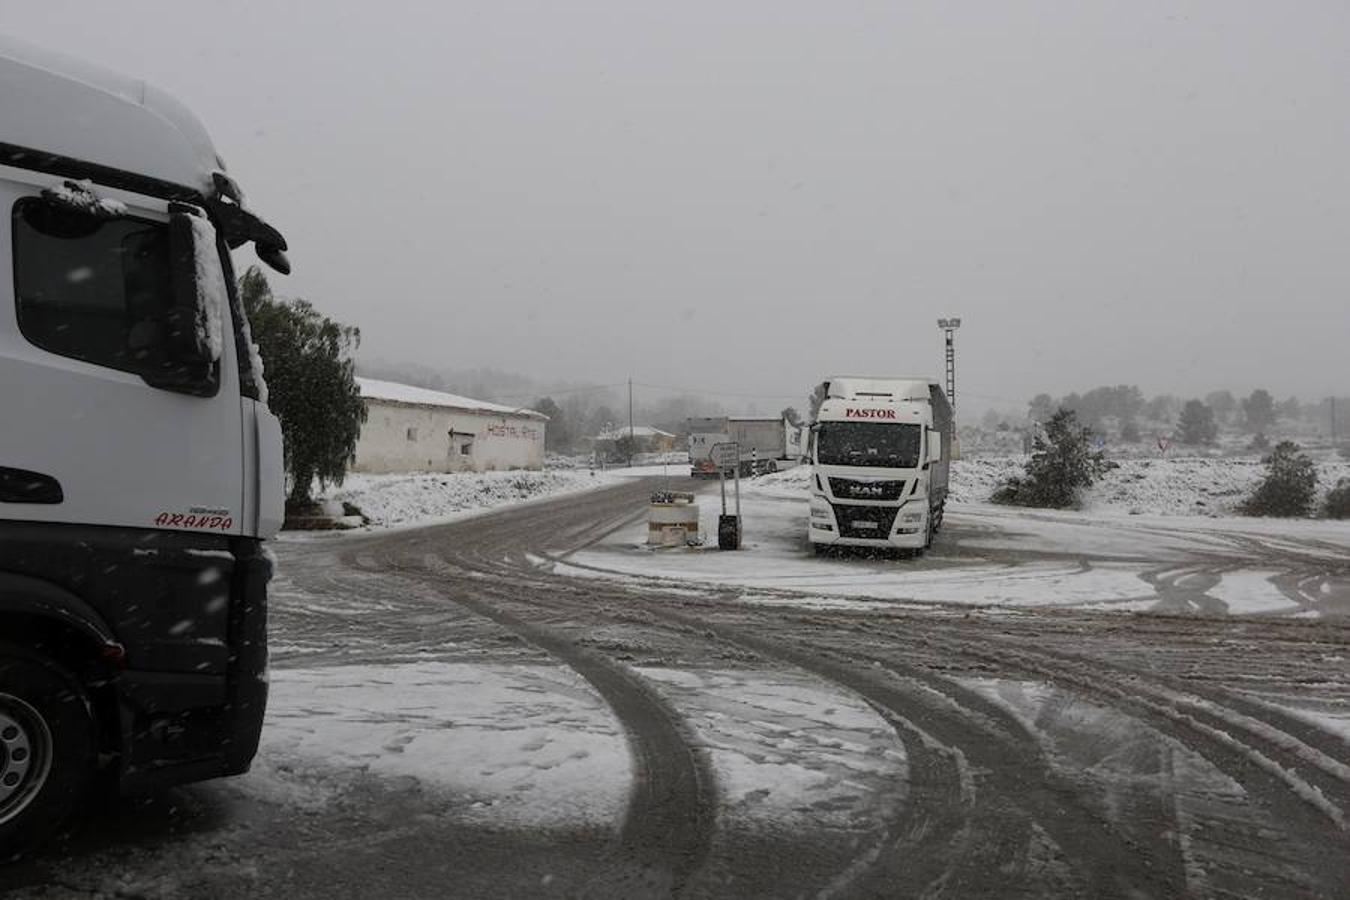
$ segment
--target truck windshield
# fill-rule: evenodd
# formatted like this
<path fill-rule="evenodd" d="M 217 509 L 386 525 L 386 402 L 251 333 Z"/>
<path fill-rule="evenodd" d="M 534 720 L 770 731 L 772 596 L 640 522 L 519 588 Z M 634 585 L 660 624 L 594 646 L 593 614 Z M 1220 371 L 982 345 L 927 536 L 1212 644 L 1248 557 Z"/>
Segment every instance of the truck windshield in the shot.
<path fill-rule="evenodd" d="M 913 468 L 919 465 L 922 429 L 918 424 L 846 422 L 820 423 L 817 436 L 817 455 L 819 464 L 906 468 Z"/>

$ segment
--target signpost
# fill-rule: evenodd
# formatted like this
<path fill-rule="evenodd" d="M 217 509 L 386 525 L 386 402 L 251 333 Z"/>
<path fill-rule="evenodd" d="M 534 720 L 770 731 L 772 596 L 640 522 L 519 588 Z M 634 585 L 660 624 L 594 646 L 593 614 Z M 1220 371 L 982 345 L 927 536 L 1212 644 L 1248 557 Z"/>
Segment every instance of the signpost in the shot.
<path fill-rule="evenodd" d="M 718 546 L 720 550 L 736 550 L 740 548 L 741 542 L 740 475 L 740 455 L 739 444 L 735 442 L 722 442 L 713 445 L 711 449 L 711 457 L 719 471 L 721 486 L 721 513 L 719 517 L 718 536 Z M 726 475 L 729 468 L 734 472 L 735 514 L 729 515 L 727 511 Z"/>

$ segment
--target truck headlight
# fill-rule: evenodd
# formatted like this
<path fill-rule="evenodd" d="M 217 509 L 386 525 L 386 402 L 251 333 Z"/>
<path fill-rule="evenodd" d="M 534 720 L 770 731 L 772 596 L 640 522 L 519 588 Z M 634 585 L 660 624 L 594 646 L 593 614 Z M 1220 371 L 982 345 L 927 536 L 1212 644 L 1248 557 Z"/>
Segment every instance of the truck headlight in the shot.
<path fill-rule="evenodd" d="M 901 518 L 901 521 L 909 523 L 913 523 L 922 522 L 924 514 L 921 512 L 913 512 L 911 513 L 904 513 Z"/>
<path fill-rule="evenodd" d="M 810 512 L 812 516 L 827 518 L 829 515 L 829 509 L 828 504 L 820 500 L 813 499 L 810 504 Z"/>

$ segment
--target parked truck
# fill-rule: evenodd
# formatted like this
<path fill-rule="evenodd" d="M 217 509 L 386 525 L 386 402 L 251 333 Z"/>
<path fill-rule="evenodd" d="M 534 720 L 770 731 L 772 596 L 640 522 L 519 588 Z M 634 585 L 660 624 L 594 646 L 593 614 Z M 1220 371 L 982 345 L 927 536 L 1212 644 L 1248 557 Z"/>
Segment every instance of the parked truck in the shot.
<path fill-rule="evenodd" d="M 777 471 L 798 463 L 803 451 L 804 428 L 783 417 L 760 418 L 723 416 L 687 419 L 688 445 L 692 478 L 712 478 L 720 474 L 711 456 L 712 447 L 719 443 L 739 443 L 740 470 L 743 477 Z"/>
<path fill-rule="evenodd" d="M 822 384 L 824 398 L 810 428 L 809 453 L 812 467 L 808 537 L 817 554 L 831 547 L 895 548 L 919 553 L 929 547 L 943 522 L 954 431 L 952 409 L 939 383 L 927 379 L 838 376 Z"/>
<path fill-rule="evenodd" d="M 266 699 L 266 593 L 272 567 L 262 542 L 280 529 L 283 513 L 282 445 L 278 421 L 268 410 L 260 364 L 235 287 L 230 251 L 250 242 L 261 259 L 286 272 L 285 238 L 250 210 L 195 115 L 153 86 L 0 37 L 0 408 L 0 862 L 27 848 L 57 828 L 95 780 L 133 791 L 245 772 L 256 752 Z"/>

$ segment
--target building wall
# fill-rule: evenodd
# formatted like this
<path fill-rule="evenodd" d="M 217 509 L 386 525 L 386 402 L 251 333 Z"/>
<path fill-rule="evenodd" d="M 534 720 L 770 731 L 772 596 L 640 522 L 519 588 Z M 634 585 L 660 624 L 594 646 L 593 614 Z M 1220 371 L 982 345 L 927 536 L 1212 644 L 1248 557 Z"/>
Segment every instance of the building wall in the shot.
<path fill-rule="evenodd" d="M 508 415 L 479 413 L 393 403 L 376 399 L 366 399 L 368 415 L 357 442 L 353 471 L 374 473 L 482 471 L 543 468 L 545 422 L 539 419 Z"/>

